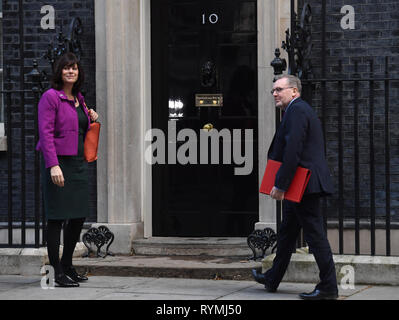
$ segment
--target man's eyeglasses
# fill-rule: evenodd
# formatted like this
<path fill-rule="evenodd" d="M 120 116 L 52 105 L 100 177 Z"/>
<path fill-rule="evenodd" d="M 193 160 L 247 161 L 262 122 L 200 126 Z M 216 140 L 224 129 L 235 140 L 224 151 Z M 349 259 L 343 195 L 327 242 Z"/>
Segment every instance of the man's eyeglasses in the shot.
<path fill-rule="evenodd" d="M 282 91 L 289 88 L 293 88 L 295 87 L 291 87 L 281 88 L 278 87 L 273 89 L 272 88 L 271 93 L 273 96 L 274 92 L 280 93 Z"/>

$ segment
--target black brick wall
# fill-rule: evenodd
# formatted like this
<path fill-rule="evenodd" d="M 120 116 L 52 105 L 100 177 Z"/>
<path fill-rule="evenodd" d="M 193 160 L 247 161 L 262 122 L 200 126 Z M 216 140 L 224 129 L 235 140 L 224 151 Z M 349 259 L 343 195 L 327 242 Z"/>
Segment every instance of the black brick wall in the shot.
<path fill-rule="evenodd" d="M 12 84 L 9 88 L 13 90 L 23 89 L 32 89 L 30 79 L 26 78 L 21 86 L 20 72 L 27 74 L 32 70 L 33 60 L 37 60 L 39 64 L 39 69 L 51 74 L 51 68 L 49 62 L 42 57 L 47 50 L 50 43 L 57 43 L 55 38 L 61 30 L 66 34 L 74 17 L 81 17 L 83 24 L 84 32 L 80 39 L 83 51 L 82 63 L 86 77 L 84 89 L 86 93 L 86 101 L 89 107 L 95 105 L 95 36 L 94 13 L 94 0 L 48 0 L 44 1 L 30 0 L 23 0 L 21 8 L 18 0 L 3 1 L 3 12 L 4 68 L 10 67 L 10 77 Z M 13 152 L 12 156 L 13 172 L 13 213 L 15 222 L 20 217 L 21 199 L 21 159 L 20 155 L 21 147 L 21 110 L 19 106 L 21 99 L 20 94 L 12 94 L 12 104 Z M 26 213 L 29 221 L 33 215 L 34 151 L 35 144 L 34 137 L 34 110 L 36 106 L 32 93 L 26 93 L 25 97 L 26 155 L 25 161 L 26 171 Z M 0 152 L 0 221 L 6 221 L 8 209 L 7 192 L 8 187 L 7 168 L 7 152 Z M 89 221 L 96 221 L 96 164 L 89 164 L 90 190 L 89 198 L 90 204 L 90 216 Z M 43 16 L 40 12 L 43 5 L 52 5 L 55 10 L 55 30 L 45 30 L 41 28 L 41 20 Z M 23 15 L 23 39 L 20 39 L 20 18 L 19 14 L 22 9 Z M 23 46 L 23 58 L 20 52 L 20 44 L 22 40 Z M 21 67 L 21 59 L 23 59 L 23 67 Z"/>
<path fill-rule="evenodd" d="M 355 77 L 355 63 L 358 63 L 358 79 L 366 79 L 370 77 L 370 60 L 374 61 L 374 78 L 382 78 L 385 74 L 385 57 L 388 56 L 390 77 L 399 78 L 399 1 L 389 0 L 326 0 L 326 79 L 336 78 L 349 79 Z M 378 216 L 385 217 L 386 203 L 385 162 L 385 90 L 383 81 L 374 81 L 374 153 L 370 147 L 370 98 L 370 81 L 359 82 L 359 106 L 358 123 L 360 214 L 367 220 L 370 214 L 370 152 L 375 156 L 375 184 L 376 212 Z M 339 97 L 342 93 L 343 101 L 342 133 L 343 141 L 344 181 L 344 211 L 346 216 L 353 216 L 355 207 L 355 174 L 354 95 L 354 82 L 345 82 L 341 93 L 336 82 L 327 82 L 326 107 L 322 118 L 321 87 L 319 83 L 315 88 L 312 103 L 325 123 L 325 135 L 328 161 L 334 178 L 335 188 L 338 193 L 338 110 Z M 398 144 L 399 118 L 397 103 L 399 96 L 399 81 L 392 81 L 389 86 L 390 116 L 389 120 L 390 140 L 390 196 L 392 221 L 399 221 L 399 148 Z M 309 0 L 313 15 L 312 27 L 313 47 L 312 53 L 313 79 L 322 78 L 322 1 Z M 340 21 L 344 15 L 340 12 L 343 5 L 352 5 L 355 10 L 355 30 L 342 30 Z M 335 194 L 326 204 L 329 217 L 338 215 L 338 194 Z M 342 61 L 342 72 L 338 67 L 339 61 Z"/>

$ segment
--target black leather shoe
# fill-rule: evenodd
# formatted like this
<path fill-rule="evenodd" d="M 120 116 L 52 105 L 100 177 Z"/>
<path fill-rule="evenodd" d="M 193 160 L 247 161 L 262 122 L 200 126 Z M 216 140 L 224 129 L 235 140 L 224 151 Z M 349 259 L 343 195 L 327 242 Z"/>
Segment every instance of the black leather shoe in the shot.
<path fill-rule="evenodd" d="M 76 282 L 80 282 L 87 281 L 88 279 L 87 277 L 83 275 L 79 275 L 76 271 L 74 267 L 72 266 L 67 267 L 63 266 L 64 273 L 74 281 Z"/>
<path fill-rule="evenodd" d="M 256 269 L 252 269 L 252 276 L 254 277 L 255 281 L 259 283 L 264 285 L 267 292 L 273 293 L 277 291 L 277 289 L 273 287 L 270 286 L 266 281 L 264 274 L 260 273 L 258 273 Z"/>
<path fill-rule="evenodd" d="M 315 290 L 309 293 L 303 293 L 299 294 L 299 296 L 301 299 L 308 300 L 334 300 L 338 298 L 338 292 L 335 291 L 331 292 L 321 291 L 317 289 L 315 289 Z"/>
<path fill-rule="evenodd" d="M 57 287 L 63 287 L 67 288 L 72 287 L 79 287 L 79 283 L 76 282 L 71 279 L 64 274 L 59 274 L 61 275 L 56 275 L 54 280 L 57 285 Z"/>
<path fill-rule="evenodd" d="M 265 282 L 264 286 L 266 291 L 270 293 L 274 293 L 278 290 L 275 288 L 270 286 L 269 284 Z"/>

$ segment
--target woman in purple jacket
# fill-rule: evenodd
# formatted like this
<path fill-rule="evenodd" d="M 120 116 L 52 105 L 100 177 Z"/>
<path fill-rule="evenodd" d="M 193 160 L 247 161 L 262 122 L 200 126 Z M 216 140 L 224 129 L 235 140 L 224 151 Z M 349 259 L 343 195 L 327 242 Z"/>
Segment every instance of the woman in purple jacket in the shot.
<path fill-rule="evenodd" d="M 47 222 L 47 245 L 49 260 L 55 271 L 55 281 L 59 287 L 77 287 L 81 281 L 89 280 L 84 276 L 78 274 L 72 265 L 72 256 L 83 226 L 84 220 L 89 215 L 88 202 L 88 179 L 87 164 L 84 159 L 84 140 L 86 133 L 90 128 L 90 122 L 97 121 L 98 115 L 93 109 L 87 110 L 83 97 L 80 92 L 84 79 L 84 74 L 78 59 L 73 53 L 66 53 L 58 60 L 53 76 L 51 88 L 42 95 L 38 107 L 39 142 L 36 149 L 41 151 L 43 155 L 42 170 L 41 169 L 45 211 Z M 59 257 L 60 233 L 64 222 L 64 246 L 61 261 Z"/>

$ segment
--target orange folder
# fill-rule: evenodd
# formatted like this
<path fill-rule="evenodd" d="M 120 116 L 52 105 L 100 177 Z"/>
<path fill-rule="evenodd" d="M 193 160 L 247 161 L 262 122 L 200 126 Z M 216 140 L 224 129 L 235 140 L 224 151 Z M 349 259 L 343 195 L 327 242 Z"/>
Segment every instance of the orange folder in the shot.
<path fill-rule="evenodd" d="M 297 170 L 291 183 L 287 191 L 285 192 L 284 199 L 295 202 L 299 203 L 301 200 L 309 180 L 311 174 L 311 170 L 298 166 Z M 262 193 L 270 195 L 270 193 L 275 184 L 275 177 L 282 163 L 277 161 L 272 160 L 268 160 L 265 172 L 262 181 L 260 189 L 260 193 Z"/>

